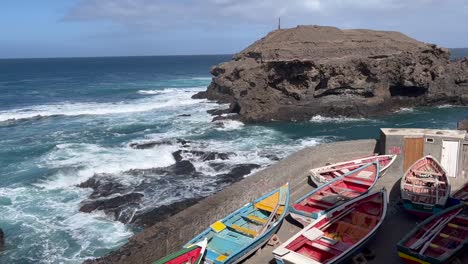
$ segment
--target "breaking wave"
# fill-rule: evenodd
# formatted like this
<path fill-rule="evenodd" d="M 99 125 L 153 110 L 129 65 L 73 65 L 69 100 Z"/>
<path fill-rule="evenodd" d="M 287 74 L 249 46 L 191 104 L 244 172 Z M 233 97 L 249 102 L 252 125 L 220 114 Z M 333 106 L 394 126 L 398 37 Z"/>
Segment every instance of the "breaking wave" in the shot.
<path fill-rule="evenodd" d="M 368 119 L 364 118 L 360 118 L 342 117 L 344 116 L 336 117 L 327 117 L 319 115 L 315 115 L 317 116 L 313 116 L 310 120 L 310 122 L 319 123 L 339 123 L 354 122 L 371 121 Z"/>
<path fill-rule="evenodd" d="M 33 106 L 26 108 L 22 108 L 0 111 L 0 121 L 17 120 L 51 116 L 69 116 L 92 115 L 100 115 L 123 114 L 143 112 L 174 108 L 185 106 L 194 105 L 205 100 L 197 100 L 190 98 L 194 93 L 201 90 L 201 88 L 191 88 L 187 89 L 167 89 L 158 92 L 168 95 L 163 97 L 155 96 L 129 101 L 125 101 L 113 103 L 68 103 L 41 105 Z"/>

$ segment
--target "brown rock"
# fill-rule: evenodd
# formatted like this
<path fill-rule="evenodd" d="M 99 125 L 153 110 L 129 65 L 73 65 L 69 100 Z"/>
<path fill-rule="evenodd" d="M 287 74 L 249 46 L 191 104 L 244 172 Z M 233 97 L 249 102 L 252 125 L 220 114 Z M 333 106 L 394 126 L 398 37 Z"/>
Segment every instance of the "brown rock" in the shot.
<path fill-rule="evenodd" d="M 211 71 L 214 77 L 206 92 L 201 92 L 193 97 L 231 103 L 230 111 L 239 114 L 242 121 L 299 120 L 306 120 L 317 114 L 329 116 L 368 116 L 387 113 L 399 107 L 444 104 L 467 104 L 468 84 L 468 58 L 451 63 L 449 51 L 431 44 L 425 44 L 397 32 L 365 30 L 342 30 L 332 27 L 310 26 L 299 26 L 295 28 L 274 31 L 234 56 L 232 61 L 217 65 Z"/>

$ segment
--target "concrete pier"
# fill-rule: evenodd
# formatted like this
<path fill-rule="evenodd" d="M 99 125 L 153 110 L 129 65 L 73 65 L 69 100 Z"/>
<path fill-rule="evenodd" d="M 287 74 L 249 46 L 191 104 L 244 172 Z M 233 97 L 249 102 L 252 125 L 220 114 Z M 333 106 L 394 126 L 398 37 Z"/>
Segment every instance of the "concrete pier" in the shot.
<path fill-rule="evenodd" d="M 98 263 L 149 263 L 177 250 L 190 239 L 216 221 L 263 194 L 289 181 L 291 189 L 291 202 L 293 202 L 314 188 L 308 181 L 308 171 L 314 167 L 322 166 L 328 163 L 336 162 L 367 155 L 378 152 L 378 145 L 376 140 L 358 140 L 354 141 L 346 141 L 320 145 L 303 149 L 251 176 L 226 188 L 219 192 L 201 201 L 197 204 L 173 216 L 167 220 L 148 228 L 131 239 L 128 243 L 118 250 L 93 262 Z M 410 230 L 417 224 L 418 220 L 402 212 L 399 205 L 400 198 L 399 181 L 401 174 L 399 170 L 390 168 L 385 176 L 380 179 L 374 190 L 384 187 L 389 191 L 390 203 L 385 220 L 369 247 L 375 254 L 375 259 L 369 263 L 401 263 L 396 253 L 396 243 Z M 272 247 L 266 246 L 248 259 L 244 263 L 273 263 Z M 287 218 L 283 223 L 278 233 L 279 238 L 283 242 L 300 230 L 301 226 L 296 226 L 291 219 Z"/>

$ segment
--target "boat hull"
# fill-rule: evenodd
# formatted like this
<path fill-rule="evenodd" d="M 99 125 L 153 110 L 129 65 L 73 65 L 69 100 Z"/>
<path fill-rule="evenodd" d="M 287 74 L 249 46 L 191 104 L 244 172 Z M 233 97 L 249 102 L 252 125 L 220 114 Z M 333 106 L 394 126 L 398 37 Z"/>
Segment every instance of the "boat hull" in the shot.
<path fill-rule="evenodd" d="M 459 230 L 467 229 L 466 225 L 468 225 L 465 219 L 465 227 L 458 227 L 463 225 L 453 223 L 452 221 L 464 221 L 462 220 L 456 220 L 458 215 L 462 215 L 467 209 L 466 204 L 458 204 L 442 211 L 428 218 L 412 230 L 402 239 L 397 244 L 397 249 L 398 255 L 404 263 L 409 263 L 426 264 L 445 263 L 456 255 L 464 250 L 468 244 L 468 235 L 454 238 L 454 233 L 447 229 L 455 226 Z M 444 238 L 451 242 L 449 248 L 443 249 L 442 253 L 438 253 L 438 255 L 434 255 L 434 251 L 427 253 L 431 248 L 435 248 L 435 250 L 439 250 L 445 248 L 438 243 L 444 243 Z M 431 234 L 429 236 L 425 234 Z"/>
<path fill-rule="evenodd" d="M 207 243 L 206 239 L 198 243 L 186 248 L 184 248 L 165 257 L 157 261 L 153 262 L 153 264 L 183 264 L 188 263 L 197 264 L 201 263 L 206 249 Z"/>
<path fill-rule="evenodd" d="M 403 176 L 400 183 L 400 188 L 403 205 L 404 210 L 420 218 L 426 218 L 441 211 L 446 207 L 450 192 L 450 183 L 445 171 L 438 161 L 431 156 L 425 156 L 414 163 L 410 166 Z"/>
<path fill-rule="evenodd" d="M 437 214 L 444 210 L 444 208 L 439 206 L 434 206 L 428 207 L 421 205 L 412 203 L 411 201 L 407 200 L 403 201 L 403 208 L 406 212 L 415 216 L 421 219 L 424 219 L 431 216 L 435 214 Z"/>
<path fill-rule="evenodd" d="M 318 187 L 297 200 L 289 209 L 291 217 L 303 225 L 306 226 L 311 223 L 316 219 L 351 199 L 368 193 L 376 183 L 380 174 L 380 166 L 378 162 L 374 162 L 362 166 Z M 363 178 L 359 175 L 366 175 L 367 178 Z M 325 201 L 331 199 L 335 202 Z M 325 194 L 320 193 L 325 192 Z"/>
<path fill-rule="evenodd" d="M 382 162 L 379 162 L 380 168 L 380 172 L 379 177 L 383 177 L 390 166 L 392 165 L 396 158 L 396 155 L 376 155 L 374 156 L 369 156 L 353 160 L 346 161 L 333 164 L 322 167 L 311 169 L 309 178 L 316 186 L 320 186 L 329 182 L 335 178 L 336 176 L 332 178 L 326 177 L 321 175 L 324 171 L 328 170 L 332 170 L 341 171 L 343 167 L 354 166 L 351 170 L 357 169 L 357 168 L 366 164 L 382 160 Z"/>
<path fill-rule="evenodd" d="M 189 242 L 188 244 L 198 241 L 204 238 L 208 238 L 207 254 L 206 252 L 204 263 L 214 264 L 237 263 L 242 261 L 264 245 L 278 230 L 288 212 L 289 196 L 289 186 L 286 185 L 278 189 L 262 196 L 251 203 L 247 204 L 224 218 L 216 222 Z M 276 215 L 271 226 L 267 225 L 268 219 L 260 217 L 269 212 L 269 216 Z M 257 221 L 255 230 L 252 222 L 248 221 Z"/>
<path fill-rule="evenodd" d="M 364 195 L 354 199 L 338 207 L 319 218 L 273 251 L 274 256 L 277 263 L 286 264 L 308 264 L 331 263 L 345 263 L 351 257 L 362 251 L 362 250 L 374 237 L 385 217 L 387 206 L 387 194 L 384 189 L 378 192 Z"/>

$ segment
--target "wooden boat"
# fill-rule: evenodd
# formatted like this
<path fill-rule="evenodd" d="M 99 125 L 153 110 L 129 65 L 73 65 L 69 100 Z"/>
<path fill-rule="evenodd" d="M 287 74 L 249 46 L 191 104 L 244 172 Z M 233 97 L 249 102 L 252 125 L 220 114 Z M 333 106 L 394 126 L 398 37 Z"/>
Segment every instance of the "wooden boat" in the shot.
<path fill-rule="evenodd" d="M 289 197 L 289 185 L 287 184 L 278 189 L 266 194 L 261 197 L 237 210 L 223 219 L 216 222 L 189 242 L 186 246 L 196 243 L 204 239 L 208 239 L 207 251 L 205 257 L 205 263 L 236 263 L 243 260 L 262 246 L 275 234 L 286 215 L 288 211 Z"/>
<path fill-rule="evenodd" d="M 273 251 L 277 263 L 317 264 L 328 263 L 338 263 L 344 261 L 358 252 L 373 236 L 382 223 L 386 215 L 387 203 L 387 193 L 385 189 L 374 193 L 369 193 L 354 199 L 334 209 L 316 220 Z"/>
<path fill-rule="evenodd" d="M 446 263 L 459 252 L 463 252 L 468 244 L 468 207 L 467 203 L 462 203 L 446 209 L 438 214 L 430 217 L 421 223 L 402 239 L 398 242 L 397 247 L 399 257 L 406 263 L 413 264 Z"/>
<path fill-rule="evenodd" d="M 468 184 L 465 184 L 463 188 L 456 192 L 452 197 L 456 199 L 461 201 L 468 202 Z"/>
<path fill-rule="evenodd" d="M 395 160 L 397 156 L 395 155 L 373 155 L 338 163 L 329 165 L 323 167 L 315 168 L 310 170 L 310 179 L 318 186 L 328 182 L 349 172 L 369 163 L 375 162 L 379 162 L 380 168 L 380 178 L 384 175 L 387 170 Z"/>
<path fill-rule="evenodd" d="M 197 264 L 201 263 L 204 255 L 207 244 L 207 240 L 205 239 L 198 243 L 182 249 L 163 258 L 153 263 L 154 264 Z"/>
<path fill-rule="evenodd" d="M 450 183 L 445 171 L 441 165 L 431 156 L 425 156 L 414 163 L 407 171 L 401 180 L 401 194 L 403 201 L 403 206 L 405 210 L 419 217 L 423 218 L 427 217 L 444 209 L 445 206 L 450 193 Z"/>
<path fill-rule="evenodd" d="M 339 205 L 368 192 L 375 184 L 379 176 L 379 162 L 374 162 L 359 167 L 313 190 L 295 202 L 290 208 L 290 215 L 296 220 L 305 226 L 309 224 L 320 216 L 324 214 Z"/>

